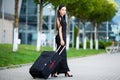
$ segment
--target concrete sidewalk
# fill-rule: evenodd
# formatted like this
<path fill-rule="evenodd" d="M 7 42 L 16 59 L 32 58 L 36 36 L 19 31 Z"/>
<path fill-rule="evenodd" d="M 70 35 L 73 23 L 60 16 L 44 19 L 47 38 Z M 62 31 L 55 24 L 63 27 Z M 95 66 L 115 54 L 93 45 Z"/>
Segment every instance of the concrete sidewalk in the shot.
<path fill-rule="evenodd" d="M 50 77 L 46 80 L 120 80 L 120 53 L 116 53 L 112 54 L 102 54 L 86 57 L 81 58 L 77 58 L 69 59 L 68 62 L 71 72 L 73 75 L 73 77 L 69 78 L 70 77 L 65 77 L 63 76 L 65 75 L 61 74 L 56 78 L 52 78 Z M 26 66 L 25 66 L 17 68 L 10 69 L 0 70 L 0 80 L 45 80 L 43 79 L 33 79 L 29 73 L 29 69 L 31 66 L 32 65 L 28 65 Z"/>

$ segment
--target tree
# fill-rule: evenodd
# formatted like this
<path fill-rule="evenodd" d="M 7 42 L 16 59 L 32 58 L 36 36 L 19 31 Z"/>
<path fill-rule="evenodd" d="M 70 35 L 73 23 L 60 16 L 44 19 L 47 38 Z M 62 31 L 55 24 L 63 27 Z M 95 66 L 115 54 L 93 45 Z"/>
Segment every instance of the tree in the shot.
<path fill-rule="evenodd" d="M 14 35 L 13 40 L 14 38 L 13 43 L 13 52 L 16 52 L 18 49 L 18 8 L 19 0 L 15 0 L 15 6 L 14 19 Z"/>
<path fill-rule="evenodd" d="M 98 17 L 97 22 L 98 26 L 97 24 L 96 35 L 96 45 L 97 43 L 96 48 L 97 50 L 98 48 L 98 30 L 100 26 L 101 23 L 106 21 L 110 21 L 115 15 L 117 11 L 117 4 L 112 0 L 105 0 L 103 3 L 102 7 L 102 11 L 101 16 Z"/>
<path fill-rule="evenodd" d="M 68 9 L 71 16 L 75 16 L 78 20 L 78 30 L 76 40 L 76 50 L 80 49 L 79 48 L 79 41 L 80 37 L 79 39 L 80 34 L 79 30 L 80 32 L 80 22 L 82 17 L 81 14 L 80 9 L 80 5 L 81 1 L 80 0 L 78 1 L 74 2 L 76 3 L 70 4 L 69 3 L 69 8 Z M 72 5 L 72 10 L 71 8 Z"/>
<path fill-rule="evenodd" d="M 93 12 L 94 8 L 93 10 L 93 4 L 92 6 L 93 1 L 91 0 L 84 0 L 86 1 L 83 0 L 83 3 L 81 4 L 83 7 L 82 8 L 83 18 L 82 22 L 84 26 L 83 37 L 83 49 L 86 49 L 87 46 L 86 41 L 86 22 L 89 21 L 89 16 L 91 16 L 90 13 Z M 83 6 L 84 4 L 85 6 Z"/>
<path fill-rule="evenodd" d="M 93 32 L 92 34 L 93 30 L 93 26 L 94 28 L 96 21 L 96 17 L 99 16 L 95 14 L 102 12 L 101 11 L 101 7 L 103 2 L 103 0 L 98 0 L 100 1 L 96 0 L 91 0 L 92 2 L 93 10 L 89 15 L 89 19 L 91 23 L 90 30 L 90 49 L 93 49 Z"/>
<path fill-rule="evenodd" d="M 81 0 L 75 3 L 75 9 L 74 7 L 75 11 L 75 12 L 72 13 L 79 19 L 78 22 L 79 20 L 78 25 L 79 26 L 78 29 L 80 26 L 80 20 L 82 22 L 84 26 L 83 38 L 83 42 L 84 46 L 83 44 L 83 49 L 86 49 L 86 21 L 88 21 L 89 16 L 89 12 L 90 14 L 93 10 L 93 6 L 92 8 L 91 1 L 89 0 Z M 77 41 L 76 45 L 76 49 L 78 49 L 79 45 L 79 33 L 81 32 L 78 31 L 77 39 L 75 40 L 77 40 L 76 43 Z"/>
<path fill-rule="evenodd" d="M 78 11 L 79 11 L 79 2 L 81 1 L 77 1 L 71 4 L 69 4 L 67 8 L 69 13 L 68 18 L 68 36 L 70 34 L 69 25 L 69 20 L 70 16 L 74 16 L 77 17 L 78 21 L 78 30 L 76 40 L 76 50 L 80 49 L 79 48 L 79 37 L 80 23 L 80 18 L 78 18 L 78 15 L 80 15 Z M 72 7 L 71 8 L 71 6 L 72 6 Z"/>
<path fill-rule="evenodd" d="M 91 18 L 91 21 L 93 22 L 96 23 L 95 29 L 97 30 L 95 32 L 96 32 L 95 41 L 96 42 L 95 48 L 98 49 L 98 29 L 99 29 L 101 23 L 105 21 L 108 21 L 111 20 L 117 11 L 117 7 L 114 1 L 111 1 L 111 0 L 99 0 L 98 4 L 100 2 L 99 9 L 98 6 L 97 6 L 97 9 L 94 9 L 95 11 L 93 13 L 91 13 L 91 16 L 94 18 Z M 96 5 L 97 5 L 97 4 Z M 96 7 L 96 6 L 95 7 Z"/>
<path fill-rule="evenodd" d="M 78 0 L 74 0 L 74 1 L 66 4 L 67 10 L 68 19 L 67 24 L 67 48 L 65 49 L 69 50 L 70 38 L 70 21 L 72 13 L 73 11 L 74 13 L 74 9 L 73 4 L 74 6 L 77 1 L 78 3 Z M 72 7 L 71 8 L 71 6 L 72 6 Z"/>
<path fill-rule="evenodd" d="M 67 41 L 66 47 L 67 45 L 66 49 L 69 50 L 70 37 L 70 19 L 71 17 L 69 12 L 67 13 L 68 15 L 68 19 L 67 24 L 68 22 L 67 27 L 67 40 L 66 43 Z"/>
<path fill-rule="evenodd" d="M 44 7 L 48 4 L 49 0 L 35 0 L 33 1 L 37 4 L 39 4 L 40 13 L 39 20 L 40 18 L 39 22 L 40 20 L 39 25 L 38 33 L 37 42 L 37 51 L 40 51 L 41 41 L 40 37 L 42 33 L 42 29 L 43 21 L 42 23 L 43 13 L 43 7 Z"/>

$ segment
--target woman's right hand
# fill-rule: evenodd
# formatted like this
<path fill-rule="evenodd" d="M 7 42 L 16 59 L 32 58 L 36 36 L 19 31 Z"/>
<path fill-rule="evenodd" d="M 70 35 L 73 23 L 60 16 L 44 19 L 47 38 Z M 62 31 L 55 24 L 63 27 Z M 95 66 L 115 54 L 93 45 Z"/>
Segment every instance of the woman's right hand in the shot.
<path fill-rule="evenodd" d="M 61 40 L 60 44 L 61 44 L 63 47 L 65 43 L 64 40 Z"/>

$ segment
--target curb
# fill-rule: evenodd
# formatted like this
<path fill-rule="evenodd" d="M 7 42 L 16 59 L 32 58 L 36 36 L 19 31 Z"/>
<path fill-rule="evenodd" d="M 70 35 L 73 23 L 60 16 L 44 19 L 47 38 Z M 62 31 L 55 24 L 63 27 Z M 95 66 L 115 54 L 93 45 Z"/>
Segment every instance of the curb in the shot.
<path fill-rule="evenodd" d="M 2 67 L 0 67 L 0 70 L 11 69 L 12 68 L 16 68 L 25 66 L 32 65 L 34 63 L 29 63 L 27 64 L 23 64 L 17 65 L 13 65 Z"/>

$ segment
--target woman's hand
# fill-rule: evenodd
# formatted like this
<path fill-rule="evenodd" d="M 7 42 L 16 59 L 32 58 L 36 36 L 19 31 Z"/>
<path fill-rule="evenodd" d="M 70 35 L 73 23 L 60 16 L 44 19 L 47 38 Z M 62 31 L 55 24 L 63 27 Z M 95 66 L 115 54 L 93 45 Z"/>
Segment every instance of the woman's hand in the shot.
<path fill-rule="evenodd" d="M 61 40 L 60 44 L 61 44 L 63 47 L 65 43 L 64 40 Z"/>

